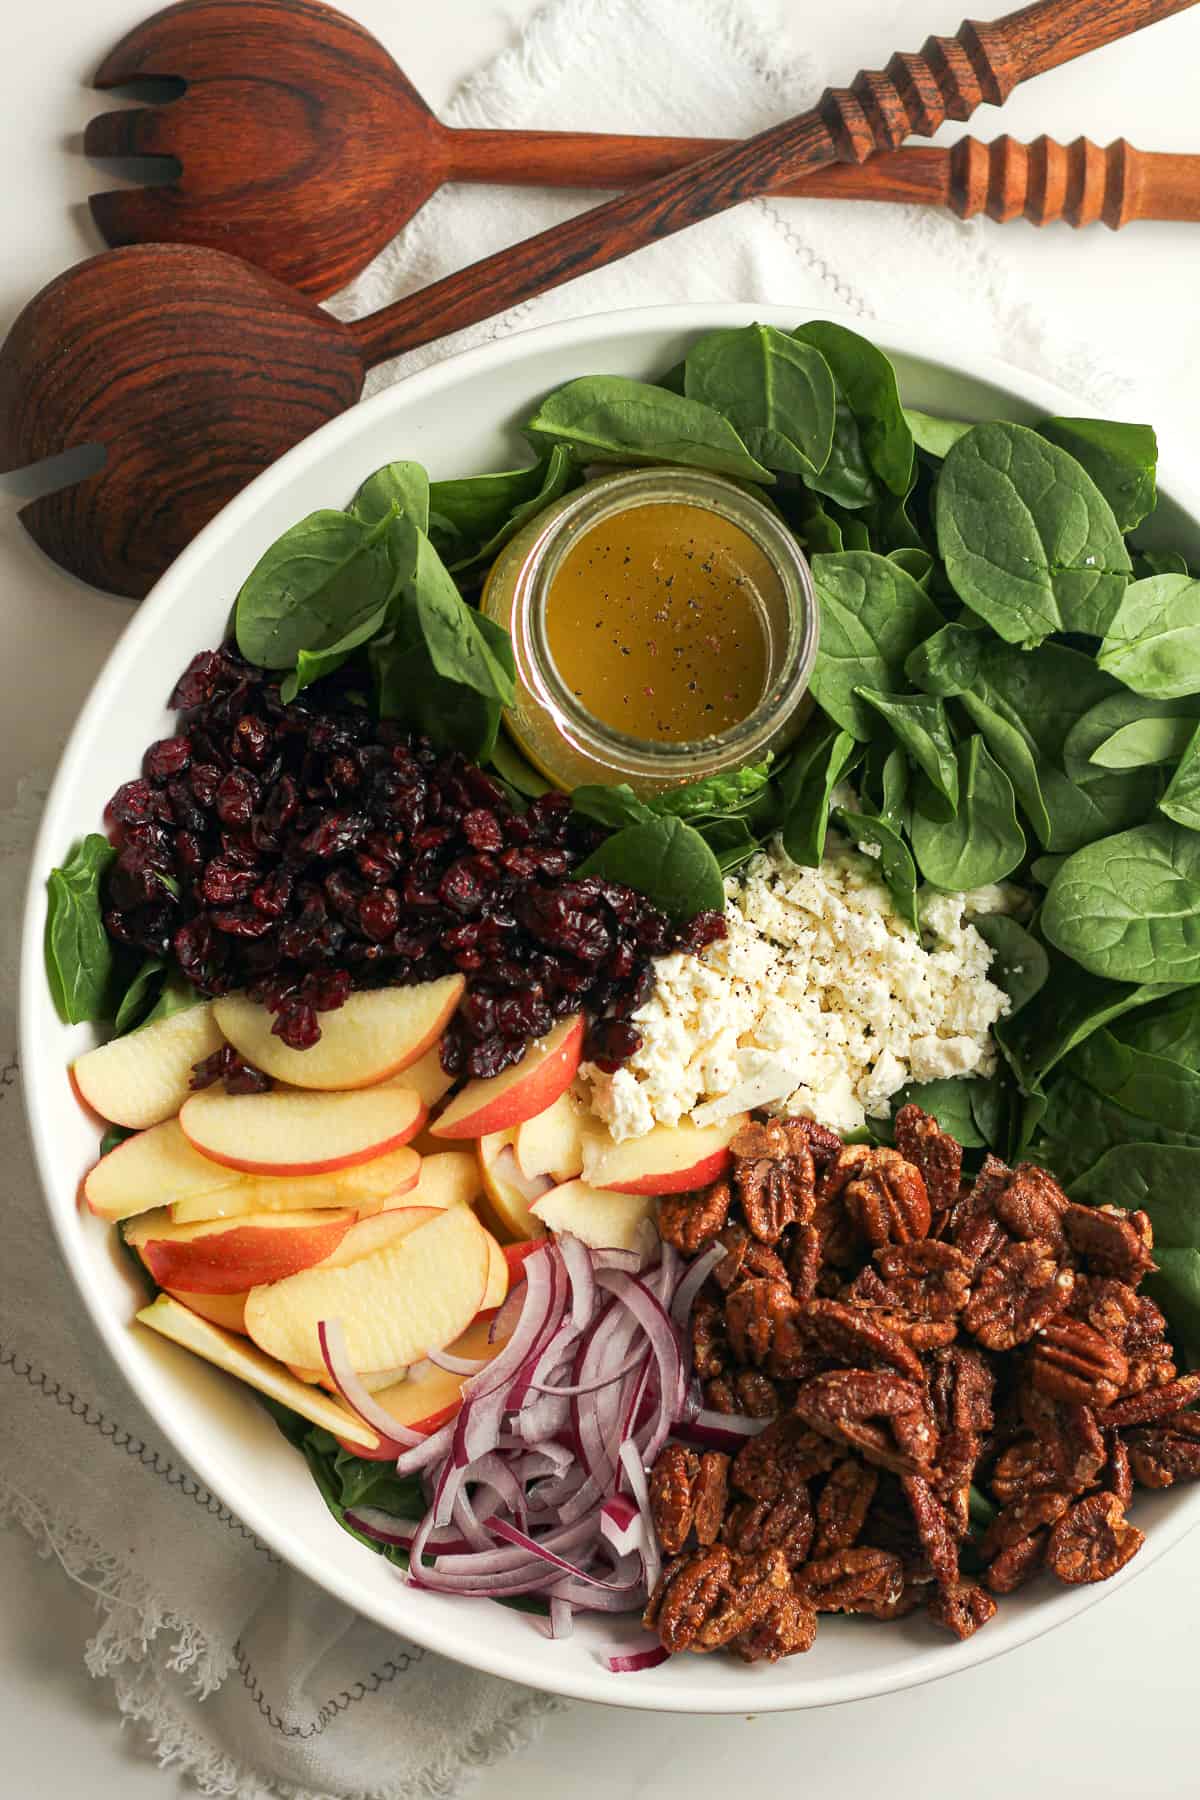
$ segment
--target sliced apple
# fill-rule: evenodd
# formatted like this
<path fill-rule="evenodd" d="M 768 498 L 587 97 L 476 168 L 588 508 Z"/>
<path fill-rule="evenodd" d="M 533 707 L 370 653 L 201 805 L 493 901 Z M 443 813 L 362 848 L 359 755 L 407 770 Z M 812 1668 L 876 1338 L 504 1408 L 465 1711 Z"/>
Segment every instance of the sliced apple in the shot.
<path fill-rule="evenodd" d="M 373 1389 L 376 1399 L 400 1424 L 428 1436 L 453 1418 L 461 1404 L 461 1389 L 464 1378 L 423 1360 L 410 1368 L 402 1381 Z M 488 1340 L 495 1313 L 481 1312 L 454 1343 L 447 1347 L 453 1355 L 469 1359 L 492 1360 L 504 1347 L 505 1339 L 494 1343 Z M 381 1450 L 373 1455 L 387 1461 L 388 1452 Z"/>
<path fill-rule="evenodd" d="M 440 1038 L 419 1060 L 407 1066 L 401 1073 L 390 1078 L 391 1083 L 405 1086 L 418 1094 L 427 1108 L 431 1109 L 442 1100 L 457 1078 L 444 1070 L 441 1063 Z"/>
<path fill-rule="evenodd" d="M 591 1248 L 638 1249 L 642 1240 L 644 1222 L 655 1218 L 654 1196 L 597 1189 L 579 1179 L 558 1186 L 533 1204 L 533 1214 L 553 1232 L 570 1232 Z"/>
<path fill-rule="evenodd" d="M 164 1208 L 139 1217 L 125 1232 L 125 1241 L 134 1249 L 159 1287 L 211 1294 L 238 1294 L 261 1284 L 285 1278 L 326 1259 L 335 1252 L 355 1224 L 356 1214 L 349 1210 L 248 1215 L 233 1221 L 214 1221 L 182 1226 L 174 1224 Z"/>
<path fill-rule="evenodd" d="M 213 1002 L 217 1025 L 242 1058 L 279 1080 L 299 1088 L 324 1091 L 360 1089 L 383 1081 L 421 1059 L 440 1038 L 465 990 L 465 977 L 455 974 L 413 986 L 383 988 L 351 994 L 342 1007 L 320 1014 L 321 1037 L 309 1050 L 294 1050 L 273 1033 L 275 1014 L 240 994 Z"/>
<path fill-rule="evenodd" d="M 282 1362 L 312 1368 L 323 1366 L 317 1326 L 323 1321 L 339 1321 L 343 1327 L 351 1364 L 358 1372 L 408 1366 L 457 1338 L 477 1311 L 488 1283 L 490 1253 L 488 1237 L 469 1208 L 457 1205 L 441 1212 L 434 1220 L 369 1255 L 340 1267 L 312 1269 L 252 1292 L 246 1306 L 246 1326 L 256 1345 Z"/>
<path fill-rule="evenodd" d="M 357 1092 L 319 1093 L 287 1089 L 248 1095 L 229 1095 L 216 1086 L 192 1095 L 180 1112 L 180 1126 L 198 1152 L 225 1166 L 253 1174 L 306 1175 L 331 1171 L 369 1161 L 405 1144 L 419 1131 L 427 1112 L 417 1095 L 402 1088 L 385 1087 Z"/>
<path fill-rule="evenodd" d="M 583 1176 L 588 1185 L 631 1193 L 655 1195 L 687 1191 L 707 1185 L 721 1176 L 731 1163 L 730 1142 L 746 1123 L 748 1115 L 739 1114 L 717 1126 L 700 1128 L 686 1119 L 674 1127 L 657 1126 L 644 1136 L 618 1143 L 589 1138 L 584 1141 Z"/>
<path fill-rule="evenodd" d="M 161 1294 L 136 1316 L 140 1323 L 227 1372 L 337 1436 L 360 1454 L 373 1452 L 379 1448 L 379 1437 L 344 1407 L 317 1388 L 306 1386 L 253 1344 L 203 1318 L 167 1294 Z"/>
<path fill-rule="evenodd" d="M 549 1190 L 553 1184 L 549 1177 L 539 1176 L 530 1180 L 522 1175 L 514 1150 L 515 1128 L 507 1131 L 488 1134 L 478 1140 L 477 1151 L 480 1173 L 490 1212 L 501 1231 L 519 1240 L 544 1235 L 544 1228 L 530 1211 L 531 1204 Z"/>
<path fill-rule="evenodd" d="M 415 1187 L 402 1198 L 388 1204 L 388 1210 L 393 1205 L 425 1205 L 442 1208 L 459 1204 L 473 1205 L 483 1191 L 483 1181 L 477 1156 L 467 1151 L 443 1151 L 422 1158 L 419 1177 Z"/>
<path fill-rule="evenodd" d="M 72 1066 L 71 1081 L 79 1098 L 104 1119 L 139 1131 L 174 1117 L 190 1094 L 189 1079 L 193 1065 L 221 1048 L 224 1040 L 215 1020 L 212 1003 L 202 1003 L 152 1023 L 83 1054 Z"/>
<path fill-rule="evenodd" d="M 352 1225 L 321 1263 L 322 1268 L 342 1267 L 399 1241 L 413 1231 L 430 1223 L 439 1216 L 441 1209 L 428 1205 L 409 1205 L 386 1211 Z"/>
<path fill-rule="evenodd" d="M 181 1224 L 216 1218 L 233 1218 L 248 1213 L 350 1207 L 362 1218 L 403 1203 L 416 1186 L 422 1169 L 421 1158 L 407 1146 L 351 1167 L 304 1176 L 255 1176 L 224 1170 L 192 1150 L 197 1161 L 228 1176 L 230 1185 L 172 1203 L 172 1221 Z"/>
<path fill-rule="evenodd" d="M 495 1238 L 488 1234 L 489 1260 L 487 1283 L 481 1303 L 481 1310 L 494 1310 L 502 1304 L 508 1292 L 510 1273 L 509 1265 L 502 1248 Z"/>
<path fill-rule="evenodd" d="M 582 1014 L 563 1020 L 543 1037 L 530 1043 L 519 1062 L 494 1077 L 470 1081 L 450 1102 L 430 1128 L 433 1136 L 440 1138 L 476 1138 L 521 1124 L 545 1110 L 570 1086 L 579 1066 L 584 1034 Z"/>
<path fill-rule="evenodd" d="M 100 1217 L 113 1221 L 131 1217 L 174 1200 L 209 1200 L 220 1192 L 236 1192 L 240 1177 L 199 1154 L 188 1141 L 176 1119 L 169 1119 L 129 1138 L 101 1158 L 85 1176 L 82 1190 L 89 1208 Z"/>
<path fill-rule="evenodd" d="M 604 1142 L 611 1141 L 606 1127 L 592 1115 L 583 1096 L 573 1086 L 562 1093 L 548 1108 L 517 1126 L 514 1149 L 522 1174 L 527 1178 L 549 1175 L 558 1183 L 582 1175 L 585 1137 L 597 1136 Z"/>
<path fill-rule="evenodd" d="M 175 1289 L 167 1289 L 170 1296 L 204 1320 L 242 1337 L 246 1337 L 244 1313 L 248 1292 L 232 1294 L 198 1294 Z"/>

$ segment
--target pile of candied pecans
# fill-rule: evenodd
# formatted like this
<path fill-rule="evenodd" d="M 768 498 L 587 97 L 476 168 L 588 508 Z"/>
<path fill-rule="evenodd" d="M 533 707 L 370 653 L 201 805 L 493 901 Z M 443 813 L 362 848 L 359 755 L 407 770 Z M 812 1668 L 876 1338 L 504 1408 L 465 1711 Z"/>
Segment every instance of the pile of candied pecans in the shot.
<path fill-rule="evenodd" d="M 1158 1489 L 1200 1473 L 1200 1374 L 1178 1375 L 1161 1310 L 1137 1287 L 1154 1265 L 1148 1216 L 1074 1204 L 1044 1169 L 986 1158 L 973 1183 L 962 1180 L 962 1148 L 917 1106 L 897 1113 L 894 1149 L 842 1144 L 833 1132 L 809 1120 L 748 1124 L 733 1142 L 733 1171 L 707 1189 L 661 1202 L 661 1235 L 691 1258 L 720 1243 L 725 1252 L 698 1295 L 691 1319 L 693 1366 L 709 1408 L 770 1420 L 734 1457 L 668 1443 L 650 1475 L 652 1511 L 666 1566 L 644 1616 L 669 1651 L 730 1649 L 749 1663 L 808 1650 L 822 1611 L 898 1619 L 923 1604 L 933 1620 L 964 1639 L 994 1615 L 997 1600 L 1045 1569 L 1067 1584 L 1103 1581 L 1139 1550 L 1144 1535 L 1124 1517 L 1136 1483 Z"/>

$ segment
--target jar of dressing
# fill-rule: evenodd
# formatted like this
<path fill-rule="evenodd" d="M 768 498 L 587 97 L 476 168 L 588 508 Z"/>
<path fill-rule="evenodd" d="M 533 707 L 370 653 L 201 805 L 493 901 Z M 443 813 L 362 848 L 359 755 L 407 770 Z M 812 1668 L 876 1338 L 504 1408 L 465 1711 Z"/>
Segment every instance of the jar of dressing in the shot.
<path fill-rule="evenodd" d="M 655 467 L 626 470 L 590 481 L 531 520 L 500 553 L 485 583 L 480 607 L 511 633 L 517 668 L 517 695 L 505 721 L 524 754 L 547 778 L 568 789 L 585 782 L 625 782 L 647 794 L 753 761 L 786 746 L 807 714 L 806 693 L 818 639 L 818 616 L 808 564 L 786 525 L 768 505 L 730 480 L 700 470 Z"/>

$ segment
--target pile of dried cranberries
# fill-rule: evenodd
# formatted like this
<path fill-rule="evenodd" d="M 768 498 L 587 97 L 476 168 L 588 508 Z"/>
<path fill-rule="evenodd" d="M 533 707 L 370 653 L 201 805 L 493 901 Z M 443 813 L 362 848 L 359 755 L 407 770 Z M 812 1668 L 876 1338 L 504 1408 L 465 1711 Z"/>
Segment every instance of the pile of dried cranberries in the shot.
<path fill-rule="evenodd" d="M 105 925 L 113 940 L 174 961 L 205 996 L 243 988 L 276 1013 L 275 1032 L 294 1049 L 310 1047 L 320 1037 L 319 1013 L 341 1006 L 353 988 L 423 981 L 457 970 L 468 976 L 467 994 L 441 1049 L 447 1071 L 489 1077 L 519 1058 L 528 1040 L 582 1007 L 592 1019 L 587 1054 L 613 1068 L 639 1046 L 638 1033 L 625 1022 L 650 989 L 649 958 L 672 948 L 698 948 L 725 931 L 719 915 L 700 915 L 679 933 L 664 914 L 629 887 L 571 873 L 605 834 L 573 815 L 566 795 L 551 792 L 519 812 L 499 783 L 480 768 L 368 713 L 335 679 L 285 705 L 277 684 L 229 646 L 194 657 L 169 702 L 182 713 L 179 732 L 146 750 L 142 777 L 121 786 L 105 814 L 118 854 L 105 880 Z"/>

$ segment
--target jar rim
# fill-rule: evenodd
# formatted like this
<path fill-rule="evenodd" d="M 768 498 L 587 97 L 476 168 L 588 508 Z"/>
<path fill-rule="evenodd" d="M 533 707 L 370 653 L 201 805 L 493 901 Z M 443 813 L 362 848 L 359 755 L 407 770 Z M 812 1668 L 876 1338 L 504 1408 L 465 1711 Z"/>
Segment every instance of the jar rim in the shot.
<path fill-rule="evenodd" d="M 766 745 L 806 691 L 817 648 L 819 621 L 810 568 L 793 536 L 776 513 L 735 481 L 715 473 L 677 465 L 654 465 L 619 471 L 590 483 L 551 516 L 530 547 L 517 577 L 515 597 L 527 622 L 527 642 L 541 702 L 548 706 L 580 750 L 595 760 L 613 762 L 621 772 L 660 778 L 694 775 L 697 759 L 727 766 L 736 759 L 748 760 Z M 787 633 L 780 668 L 751 712 L 735 725 L 704 738 L 666 742 L 637 736 L 604 722 L 584 706 L 564 681 L 552 656 L 546 632 L 546 601 L 564 557 L 581 534 L 615 515 L 656 501 L 690 505 L 715 513 L 741 529 L 769 560 L 783 588 L 787 609 Z"/>

